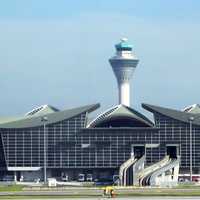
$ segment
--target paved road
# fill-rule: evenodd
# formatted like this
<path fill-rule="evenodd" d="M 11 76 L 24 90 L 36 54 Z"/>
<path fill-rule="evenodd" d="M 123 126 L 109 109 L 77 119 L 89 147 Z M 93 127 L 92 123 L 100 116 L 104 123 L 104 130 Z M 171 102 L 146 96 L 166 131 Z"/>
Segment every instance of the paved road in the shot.
<path fill-rule="evenodd" d="M 118 198 L 113 198 L 116 200 L 153 200 L 151 199 L 156 200 L 197 200 L 197 199 L 199 200 L 199 197 L 122 197 Z M 75 200 L 107 200 L 111 198 L 94 197 L 92 198 L 75 198 Z M 37 198 L 31 199 L 31 198 L 29 199 L 28 197 L 28 200 L 45 200 L 43 199 L 41 198 Z M 57 200 L 57 198 L 46 198 L 44 199 L 46 200 Z M 63 198 L 60 200 L 68 200 L 71 198 Z M 1 198 L 1 200 L 6 200 L 8 199 Z"/>

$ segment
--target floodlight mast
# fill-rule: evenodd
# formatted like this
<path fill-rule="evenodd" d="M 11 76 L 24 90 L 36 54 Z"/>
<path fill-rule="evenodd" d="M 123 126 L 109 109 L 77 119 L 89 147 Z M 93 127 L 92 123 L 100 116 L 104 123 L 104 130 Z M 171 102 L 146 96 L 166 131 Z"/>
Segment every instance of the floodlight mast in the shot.
<path fill-rule="evenodd" d="M 131 45 L 126 41 L 129 41 L 125 38 L 122 38 L 120 43 L 119 43 L 115 45 L 116 51 L 116 55 L 113 57 L 109 59 L 110 65 L 111 63 L 112 68 L 117 80 L 118 85 L 119 97 L 119 104 L 122 104 L 130 107 L 130 80 L 132 77 L 134 71 L 139 61 L 133 53 L 132 50 L 132 45 Z"/>
<path fill-rule="evenodd" d="M 41 119 L 41 122 L 43 122 L 44 135 L 43 140 L 44 138 L 44 185 L 46 185 L 47 181 L 47 140 L 46 125 L 47 121 L 48 123 L 48 118 L 45 116 L 44 115 Z"/>

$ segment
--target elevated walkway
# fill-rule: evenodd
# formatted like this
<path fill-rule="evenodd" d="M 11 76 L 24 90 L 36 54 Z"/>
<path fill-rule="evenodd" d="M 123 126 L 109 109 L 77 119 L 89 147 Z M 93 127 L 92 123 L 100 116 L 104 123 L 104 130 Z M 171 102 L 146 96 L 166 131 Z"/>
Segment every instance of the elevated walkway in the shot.
<path fill-rule="evenodd" d="M 133 185 L 137 185 L 138 181 L 139 181 L 138 176 L 139 173 L 144 170 L 145 160 L 146 162 L 146 156 L 144 155 L 138 160 L 137 161 L 133 166 Z"/>
<path fill-rule="evenodd" d="M 122 186 L 126 186 L 127 184 L 127 171 L 129 167 L 130 169 L 131 165 L 132 165 L 138 160 L 133 157 L 132 157 L 130 158 L 126 161 L 120 166 L 119 173 L 120 185 Z"/>
<path fill-rule="evenodd" d="M 139 175 L 139 185 L 142 186 L 173 186 L 177 184 L 178 182 L 179 167 L 180 163 L 180 158 L 174 159 L 168 157 L 170 156 L 166 156 L 165 158 L 157 163 L 156 163 L 151 166 L 144 169 Z"/>
<path fill-rule="evenodd" d="M 137 175 L 140 171 L 144 169 L 145 155 L 138 159 L 133 157 L 132 157 L 125 162 L 120 166 L 119 172 L 120 184 L 121 186 L 134 185 L 135 182 L 137 182 Z"/>
<path fill-rule="evenodd" d="M 169 160 L 168 164 L 157 170 L 152 174 L 149 180 L 149 185 L 152 186 L 173 186 L 177 185 L 178 181 L 179 167 L 180 163 L 180 159 L 179 157 L 176 159 L 170 159 L 170 162 Z"/>
<path fill-rule="evenodd" d="M 146 185 L 145 183 L 148 176 L 153 173 L 153 171 L 157 170 L 157 169 L 161 168 L 168 163 L 169 159 L 169 156 L 165 156 L 162 160 L 152 165 L 147 167 L 138 174 L 138 180 L 139 180 L 138 182 L 140 186 L 142 186 Z"/>
<path fill-rule="evenodd" d="M 178 182 L 178 178 L 180 161 L 180 157 L 174 158 L 172 158 L 168 155 L 158 162 L 152 165 L 145 168 L 144 167 L 145 160 L 146 158 L 144 154 L 141 158 L 136 158 L 133 156 L 130 158 L 120 166 L 119 173 L 120 185 L 123 186 L 133 185 L 138 186 L 173 186 L 177 184 Z"/>

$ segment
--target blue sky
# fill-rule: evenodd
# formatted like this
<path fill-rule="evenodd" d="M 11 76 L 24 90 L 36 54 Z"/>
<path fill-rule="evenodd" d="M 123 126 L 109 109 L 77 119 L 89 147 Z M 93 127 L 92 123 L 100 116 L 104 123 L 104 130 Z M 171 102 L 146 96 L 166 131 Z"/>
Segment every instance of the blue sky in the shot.
<path fill-rule="evenodd" d="M 57 18 L 66 18 L 73 17 L 81 13 L 90 12 L 98 12 L 121 13 L 133 16 L 143 17 L 170 18 L 178 17 L 183 18 L 195 18 L 199 16 L 199 8 L 200 2 L 197 0 L 170 0 L 166 1 L 160 0 L 155 0 L 151 1 L 147 0 L 132 0 L 116 1 L 112 0 L 108 1 L 104 0 L 93 0 L 95 1 L 87 0 L 82 1 L 80 0 L 30 0 L 8 0 L 4 1 L 1 1 L 0 14 L 1 17 L 10 18 L 39 18 L 48 18 L 52 19 Z"/>
<path fill-rule="evenodd" d="M 41 104 L 50 104 L 62 108 L 68 108 L 93 103 L 100 102 L 103 110 L 117 103 L 117 83 L 107 60 L 114 54 L 114 46 L 121 37 L 127 37 L 134 47 L 135 52 L 140 60 L 131 83 L 131 102 L 133 107 L 141 111 L 140 103 L 144 102 L 179 109 L 194 103 L 200 103 L 200 95 L 198 91 L 200 67 L 199 53 L 200 49 L 200 1 L 196 0 L 151 0 L 137 0 L 109 1 L 103 0 L 99 1 L 39 0 L 1 0 L 0 5 L 0 68 L 1 108 L 0 115 L 15 115 L 23 113 Z"/>

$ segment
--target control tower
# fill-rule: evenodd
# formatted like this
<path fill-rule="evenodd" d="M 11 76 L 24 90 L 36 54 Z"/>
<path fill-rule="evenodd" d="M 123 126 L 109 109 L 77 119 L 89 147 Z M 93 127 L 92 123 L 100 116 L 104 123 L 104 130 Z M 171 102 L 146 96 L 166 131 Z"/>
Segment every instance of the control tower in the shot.
<path fill-rule="evenodd" d="M 132 45 L 131 45 L 128 43 L 126 38 L 122 38 L 120 43 L 119 43 L 115 45 L 116 51 L 116 55 L 113 57 L 109 59 L 109 61 L 111 65 L 117 80 L 119 93 L 119 104 L 122 104 L 130 107 L 130 80 L 137 65 L 139 61 L 133 53 L 132 50 Z"/>

